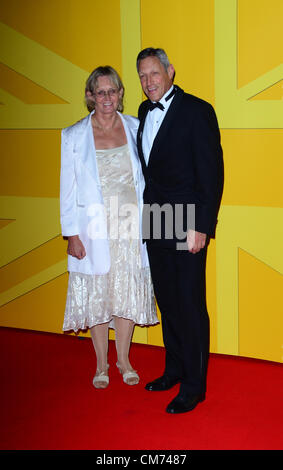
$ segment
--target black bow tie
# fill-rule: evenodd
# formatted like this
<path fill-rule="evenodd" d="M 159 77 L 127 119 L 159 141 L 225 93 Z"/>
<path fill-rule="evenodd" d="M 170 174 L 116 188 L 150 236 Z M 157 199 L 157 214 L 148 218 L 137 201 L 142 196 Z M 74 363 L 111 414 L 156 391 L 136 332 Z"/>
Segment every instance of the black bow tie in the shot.
<path fill-rule="evenodd" d="M 149 110 L 151 111 L 156 108 L 158 108 L 163 111 L 164 110 L 164 106 L 159 102 L 150 102 L 149 105 Z M 176 91 L 175 86 L 172 91 L 165 99 L 165 101 L 167 101 L 174 95 Z"/>
<path fill-rule="evenodd" d="M 164 106 L 159 102 L 154 102 L 156 103 L 150 102 L 149 105 L 149 110 L 151 111 L 156 108 L 158 108 L 163 111 L 164 110 Z"/>

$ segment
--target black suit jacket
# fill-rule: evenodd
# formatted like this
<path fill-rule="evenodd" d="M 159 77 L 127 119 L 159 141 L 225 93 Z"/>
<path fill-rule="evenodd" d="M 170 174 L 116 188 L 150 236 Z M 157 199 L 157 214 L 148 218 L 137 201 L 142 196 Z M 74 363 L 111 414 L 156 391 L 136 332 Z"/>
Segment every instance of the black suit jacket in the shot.
<path fill-rule="evenodd" d="M 183 206 L 183 227 L 186 232 L 189 227 L 187 217 L 187 204 L 195 204 L 195 230 L 206 234 L 210 237 L 214 237 L 218 214 L 223 188 L 223 162 L 219 128 L 213 107 L 208 103 L 192 95 L 185 93 L 182 89 L 175 85 L 176 92 L 170 106 L 153 143 L 147 166 L 145 162 L 142 149 L 142 135 L 146 116 L 149 111 L 149 100 L 144 101 L 139 108 L 138 115 L 140 122 L 137 139 L 138 150 L 145 179 L 144 203 L 148 205 L 157 204 L 169 204 L 173 206 L 174 218 L 176 204 Z M 171 246 L 176 244 L 176 237 L 166 240 L 166 224 L 163 219 L 161 233 L 161 244 Z"/>

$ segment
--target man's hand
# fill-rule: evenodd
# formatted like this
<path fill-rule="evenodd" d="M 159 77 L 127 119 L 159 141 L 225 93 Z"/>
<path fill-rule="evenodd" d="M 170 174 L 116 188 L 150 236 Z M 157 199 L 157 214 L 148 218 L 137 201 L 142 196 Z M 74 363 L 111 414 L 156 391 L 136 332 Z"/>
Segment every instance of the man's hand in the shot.
<path fill-rule="evenodd" d="M 83 244 L 79 238 L 78 234 L 74 236 L 69 236 L 68 239 L 68 244 L 67 253 L 72 256 L 77 258 L 78 259 L 82 259 L 86 256 L 86 252 Z"/>
<path fill-rule="evenodd" d="M 199 252 L 205 246 L 206 240 L 207 235 L 203 233 L 195 231 L 191 229 L 190 229 L 187 234 L 187 238 L 188 250 L 192 253 L 194 254 Z"/>

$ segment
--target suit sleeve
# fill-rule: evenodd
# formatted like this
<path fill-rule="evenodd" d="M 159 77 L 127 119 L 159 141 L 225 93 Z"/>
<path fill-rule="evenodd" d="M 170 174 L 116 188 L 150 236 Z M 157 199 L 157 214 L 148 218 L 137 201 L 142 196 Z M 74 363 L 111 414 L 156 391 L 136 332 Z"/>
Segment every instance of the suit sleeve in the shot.
<path fill-rule="evenodd" d="M 69 129 L 64 129 L 61 134 L 61 160 L 60 183 L 60 217 L 63 236 L 70 236 L 79 234 L 77 219 L 77 206 L 76 202 L 77 186 L 75 174 L 75 168 L 74 155 L 72 149 L 72 141 Z"/>
<path fill-rule="evenodd" d="M 199 196 L 199 203 L 196 208 L 196 230 L 212 237 L 215 237 L 215 230 L 217 222 L 217 216 L 222 195 L 224 175 L 222 150 L 220 140 L 220 134 L 217 119 L 213 107 L 205 102 L 205 105 L 200 106 L 194 120 L 193 145 L 194 157 L 194 161 L 196 176 L 197 192 Z"/>

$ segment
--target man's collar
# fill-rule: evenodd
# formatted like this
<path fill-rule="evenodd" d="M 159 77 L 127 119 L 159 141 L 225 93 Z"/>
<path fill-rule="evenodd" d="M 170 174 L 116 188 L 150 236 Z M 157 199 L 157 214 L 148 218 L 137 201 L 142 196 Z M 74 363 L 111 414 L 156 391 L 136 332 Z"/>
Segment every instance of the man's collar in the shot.
<path fill-rule="evenodd" d="M 166 102 L 166 97 L 170 95 L 170 94 L 173 90 L 174 89 L 174 85 L 173 84 L 170 88 L 163 96 L 160 100 L 160 103 L 165 107 L 167 107 L 169 104 L 167 100 Z"/>

